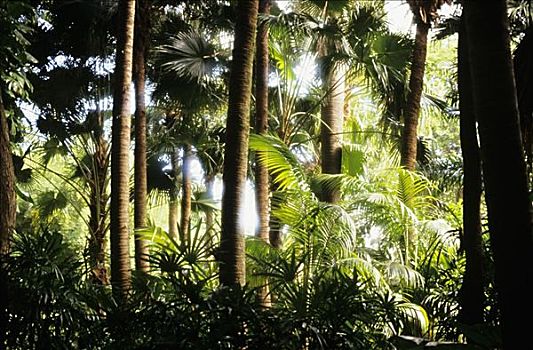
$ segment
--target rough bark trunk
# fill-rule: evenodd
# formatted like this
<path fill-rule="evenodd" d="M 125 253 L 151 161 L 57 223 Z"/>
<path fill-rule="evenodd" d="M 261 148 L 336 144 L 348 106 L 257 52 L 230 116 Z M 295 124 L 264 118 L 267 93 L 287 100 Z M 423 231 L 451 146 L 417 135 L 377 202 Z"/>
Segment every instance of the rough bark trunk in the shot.
<path fill-rule="evenodd" d="M 95 150 L 93 157 L 94 176 L 91 180 L 91 192 L 89 209 L 90 211 L 89 226 L 90 236 L 88 244 L 89 250 L 89 261 L 92 273 L 92 280 L 97 283 L 108 284 L 108 272 L 106 266 L 106 242 L 107 224 L 106 220 L 108 195 L 107 191 L 109 158 L 109 145 L 103 136 L 104 118 L 102 111 L 97 110 L 97 128 L 94 134 Z"/>
<path fill-rule="evenodd" d="M 463 238 L 462 242 L 466 259 L 466 266 L 460 293 L 460 302 L 461 306 L 460 319 L 461 323 L 470 325 L 483 323 L 483 315 L 485 298 L 484 291 L 484 255 L 480 211 L 482 188 L 482 178 L 480 152 L 478 143 L 476 121 L 474 110 L 468 54 L 468 44 L 464 27 L 464 18 L 463 16 L 459 37 L 458 60 L 458 79 L 460 118 L 460 136 L 463 161 Z"/>
<path fill-rule="evenodd" d="M 222 225 L 220 249 L 220 283 L 225 285 L 245 284 L 245 267 L 244 236 L 239 221 L 246 181 L 248 157 L 250 99 L 252 84 L 253 62 L 258 10 L 258 0 L 240 0 L 238 4 L 237 15 L 229 91 L 226 144 L 223 178 L 224 190 L 222 201 Z"/>
<path fill-rule="evenodd" d="M 524 160 L 519 126 L 517 101 L 510 48 L 510 38 L 506 4 L 505 0 L 497 0 L 489 5 L 485 2 L 467 1 L 464 4 L 475 111 L 478 120 L 485 191 L 491 241 L 494 259 L 495 276 L 501 320 L 503 349 L 516 349 L 523 348 L 523 336 L 531 331 L 532 322 L 516 316 L 533 314 L 533 301 L 530 296 L 530 290 L 533 283 L 533 242 L 531 216 L 531 204 L 528 193 L 526 169 Z"/>
<path fill-rule="evenodd" d="M 420 109 L 421 99 L 423 91 L 423 83 L 425 71 L 425 67 L 427 52 L 427 41 L 430 25 L 422 22 L 417 24 L 416 29 L 415 44 L 413 52 L 409 85 L 409 91 L 406 103 L 404 119 L 404 126 L 402 135 L 401 152 L 401 165 L 410 171 L 414 170 L 416 165 L 417 145 L 417 131 Z"/>
<path fill-rule="evenodd" d="M 255 119 L 255 134 L 265 134 L 268 130 L 268 87 L 269 65 L 268 27 L 266 23 L 263 23 L 258 27 L 256 53 L 256 66 L 255 72 L 256 76 L 255 83 L 256 112 Z M 255 186 L 256 204 L 259 221 L 256 235 L 266 242 L 269 242 L 269 179 L 268 168 L 259 162 L 259 158 L 256 154 L 255 165 Z M 269 14 L 271 6 L 270 0 L 259 0 L 259 12 L 263 14 Z"/>
<path fill-rule="evenodd" d="M 327 94 L 324 104 L 321 109 L 321 165 L 322 173 L 327 174 L 341 174 L 342 151 L 341 144 L 344 119 L 345 85 L 345 71 L 342 66 L 334 65 L 324 75 L 324 89 Z M 327 190 L 325 188 L 322 192 L 322 200 L 329 203 L 336 203 L 340 198 L 340 191 L 336 189 Z"/>
<path fill-rule="evenodd" d="M 192 209 L 191 207 L 192 193 L 192 188 L 190 168 L 191 163 L 192 159 L 192 146 L 188 144 L 184 146 L 183 154 L 182 167 L 182 184 L 181 213 L 180 228 L 181 226 L 180 236 L 180 240 L 184 243 L 189 241 L 190 237 L 190 225 Z"/>
<path fill-rule="evenodd" d="M 16 212 L 15 174 L 14 169 L 13 160 L 11 152 L 9 131 L 7 117 L 2 98 L 2 91 L 0 88 L 0 178 L 0 256 L 9 253 L 11 237 L 15 228 Z"/>
<path fill-rule="evenodd" d="M 135 27 L 134 48 L 133 52 L 134 58 L 134 76 L 135 98 L 136 107 L 135 114 L 135 142 L 134 165 L 134 226 L 136 230 L 147 227 L 147 166 L 146 155 L 147 151 L 146 140 L 146 122 L 145 87 L 146 82 L 145 73 L 146 66 L 145 62 L 147 52 L 149 24 L 149 4 L 147 0 L 137 0 L 139 9 L 135 19 Z M 145 241 L 135 233 L 135 266 L 137 270 L 146 271 L 150 268 L 147 260 L 148 248 Z"/>
<path fill-rule="evenodd" d="M 111 277 L 114 295 L 121 301 L 125 300 L 131 287 L 131 270 L 129 247 L 129 156 L 131 118 L 129 110 L 130 106 L 129 90 L 132 76 L 132 59 L 135 11 L 135 0 L 120 0 L 119 5 L 119 23 L 117 41 L 113 113 L 111 169 Z"/>

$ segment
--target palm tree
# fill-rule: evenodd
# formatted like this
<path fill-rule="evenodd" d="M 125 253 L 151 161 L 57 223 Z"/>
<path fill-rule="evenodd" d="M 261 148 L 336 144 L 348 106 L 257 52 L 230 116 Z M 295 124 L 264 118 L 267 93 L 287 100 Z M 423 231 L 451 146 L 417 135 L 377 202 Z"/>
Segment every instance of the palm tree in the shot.
<path fill-rule="evenodd" d="M 520 338 L 531 330 L 531 322 L 525 322 L 515 316 L 521 314 L 529 314 L 533 312 L 533 302 L 529 294 L 530 287 L 533 283 L 533 242 L 531 214 L 531 203 L 528 191 L 526 167 L 522 149 L 517 101 L 510 48 L 509 26 L 506 1 L 500 0 L 489 4 L 468 0 L 464 5 L 472 82 L 475 114 L 478 120 L 484 183 L 491 243 L 494 259 L 495 277 L 501 321 L 503 348 L 514 349 L 523 347 Z"/>
<path fill-rule="evenodd" d="M 2 165 L 0 168 L 0 203 L 2 203 L 2 209 L 0 212 L 0 256 L 8 253 L 11 236 L 15 228 L 16 210 L 15 177 L 13 162 L 10 145 L 9 128 L 5 109 L 2 97 L 2 91 L 0 88 L 0 161 Z"/>
<path fill-rule="evenodd" d="M 129 112 L 130 102 L 129 89 L 132 78 L 132 59 L 135 12 L 135 0 L 120 0 L 119 5 L 119 16 L 120 24 L 118 32 L 115 69 L 115 81 L 113 103 L 112 143 L 111 162 L 111 223 L 110 227 L 111 243 L 111 280 L 113 287 L 113 291 L 120 300 L 126 299 L 131 283 L 129 244 L 129 159 L 130 133 L 130 126 L 131 122 Z"/>
<path fill-rule="evenodd" d="M 146 123 L 145 89 L 146 79 L 145 75 L 146 65 L 146 57 L 148 49 L 148 38 L 150 26 L 150 11 L 151 5 L 149 0 L 139 0 L 137 3 L 138 8 L 135 19 L 135 30 L 133 54 L 133 69 L 136 107 L 135 116 L 135 149 L 134 166 L 135 170 L 134 185 L 134 226 L 136 230 L 141 229 L 147 226 L 147 176 L 146 171 L 147 167 L 146 160 L 147 149 L 146 142 Z M 146 271 L 149 266 L 145 258 L 148 252 L 146 244 L 137 234 L 135 237 L 135 265 L 137 270 Z"/>
<path fill-rule="evenodd" d="M 268 130 L 268 86 L 269 68 L 268 35 L 268 24 L 264 20 L 258 27 L 256 47 L 255 88 L 256 111 L 255 120 L 255 132 L 258 134 L 265 134 Z M 258 227 L 256 235 L 268 243 L 269 239 L 269 182 L 268 169 L 261 164 L 256 155 L 255 166 L 255 190 L 257 210 L 259 221 Z M 259 5 L 259 13 L 263 15 L 269 15 L 271 6 L 271 0 L 260 0 Z"/>
<path fill-rule="evenodd" d="M 222 215 L 221 222 L 222 226 L 220 248 L 220 283 L 225 285 L 245 284 L 245 266 L 244 237 L 239 224 L 240 214 L 247 173 L 250 101 L 253 67 L 253 56 L 255 41 L 258 11 L 258 0 L 239 0 L 237 7 L 237 14 L 229 93 L 225 158 L 223 177 L 224 191 L 222 202 Z"/>
<path fill-rule="evenodd" d="M 434 21 L 437 17 L 437 10 L 445 3 L 450 0 L 408 0 L 409 5 L 413 13 L 416 26 L 415 44 L 413 50 L 411 70 L 409 82 L 409 89 L 404 114 L 404 126 L 402 136 L 401 159 L 401 165 L 410 170 L 414 170 L 416 165 L 417 143 L 417 132 L 418 122 L 425 70 L 425 66 L 427 51 L 427 45 L 429 29 Z"/>
<path fill-rule="evenodd" d="M 463 160 L 463 244 L 466 260 L 466 266 L 460 295 L 461 309 L 461 322 L 465 324 L 479 324 L 483 322 L 484 296 L 484 286 L 483 282 L 484 270 L 484 256 L 480 211 L 482 188 L 482 182 L 481 165 L 476 120 L 473 108 L 472 86 L 468 56 L 468 44 L 464 25 L 464 16 L 462 17 L 459 35 L 458 62 L 458 79 L 460 118 L 460 135 Z"/>

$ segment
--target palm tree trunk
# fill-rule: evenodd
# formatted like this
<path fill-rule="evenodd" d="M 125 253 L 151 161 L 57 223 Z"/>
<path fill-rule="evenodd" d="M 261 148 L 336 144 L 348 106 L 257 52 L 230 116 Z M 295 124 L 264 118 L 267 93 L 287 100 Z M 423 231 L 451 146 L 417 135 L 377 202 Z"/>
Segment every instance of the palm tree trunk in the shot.
<path fill-rule="evenodd" d="M 340 66 L 334 65 L 324 74 L 324 90 L 327 95 L 321 110 L 321 118 L 322 122 L 321 129 L 321 163 L 322 173 L 329 174 L 341 174 L 342 149 L 341 146 L 344 118 L 345 86 L 345 74 L 344 69 Z M 336 189 L 334 190 L 323 190 L 322 196 L 322 200 L 329 203 L 336 203 L 340 198 L 340 191 Z"/>
<path fill-rule="evenodd" d="M 15 174 L 11 150 L 8 124 L 5 109 L 2 98 L 2 91 L 0 88 L 0 178 L 0 203 L 2 208 L 0 210 L 0 256 L 8 253 L 10 249 L 10 243 L 11 237 L 15 228 L 16 214 Z"/>
<path fill-rule="evenodd" d="M 258 28 L 256 54 L 256 80 L 255 93 L 256 101 L 255 132 L 258 134 L 265 134 L 268 130 L 268 87 L 269 65 L 268 27 L 266 23 L 262 23 Z M 256 155 L 255 164 L 255 190 L 257 211 L 259 219 L 258 229 L 255 235 L 269 243 L 269 178 L 268 169 L 264 165 L 260 163 L 258 155 Z M 270 0 L 259 0 L 259 12 L 263 14 L 269 14 L 271 6 Z"/>
<path fill-rule="evenodd" d="M 92 273 L 93 282 L 101 284 L 108 284 L 108 272 L 106 266 L 106 238 L 107 226 L 106 219 L 108 214 L 107 209 L 108 196 L 107 192 L 109 156 L 109 145 L 103 136 L 104 120 L 103 113 L 97 109 L 97 123 L 98 125 L 94 134 L 95 150 L 93 157 L 93 164 L 94 170 L 90 188 L 91 192 L 89 209 L 90 211 L 89 225 L 90 237 L 88 244 L 89 252 L 89 260 Z"/>
<path fill-rule="evenodd" d="M 258 0 L 240 0 L 238 4 L 234 46 L 229 91 L 226 144 L 223 178 L 224 192 L 222 200 L 222 225 L 220 249 L 220 283 L 225 285 L 245 284 L 245 265 L 244 238 L 239 221 L 246 181 L 248 157 L 250 99 L 252 84 L 253 62 L 258 10 Z"/>
<path fill-rule="evenodd" d="M 478 119 L 484 182 L 492 250 L 494 258 L 495 277 L 501 320 L 503 349 L 523 349 L 523 336 L 531 331 L 532 323 L 516 316 L 533 314 L 533 300 L 530 295 L 533 282 L 533 244 L 531 206 L 528 192 L 526 168 L 521 141 L 517 101 L 510 48 L 510 38 L 506 4 L 505 0 L 500 0 L 489 3 L 466 0 L 464 4 L 475 110 Z"/>
<path fill-rule="evenodd" d="M 179 166 L 178 161 L 178 156 L 176 150 L 171 154 L 171 164 L 173 172 L 173 185 L 170 191 L 169 196 L 169 213 L 168 217 L 169 235 L 176 240 L 177 240 L 179 236 L 178 223 L 179 216 L 178 214 L 179 210 L 178 201 L 178 170 Z"/>
<path fill-rule="evenodd" d="M 477 136 L 476 118 L 474 112 L 472 92 L 472 85 L 468 57 L 468 48 L 463 16 L 459 37 L 458 60 L 458 79 L 460 118 L 460 136 L 463 161 L 463 240 L 462 244 L 465 252 L 466 266 L 460 293 L 460 300 L 461 308 L 460 317 L 461 323 L 470 325 L 483 323 L 484 299 L 484 255 L 480 211 L 482 188 L 482 179 L 480 153 Z"/>
<path fill-rule="evenodd" d="M 417 26 L 415 41 L 413 52 L 408 94 L 405 108 L 404 125 L 402 136 L 401 153 L 401 165 L 410 171 L 415 170 L 417 150 L 417 131 L 421 100 L 423 89 L 423 83 L 425 71 L 425 67 L 427 52 L 427 43 L 430 24 L 419 22 Z"/>
<path fill-rule="evenodd" d="M 130 106 L 129 90 L 131 82 L 135 8 L 135 0 L 120 0 L 119 5 L 119 26 L 117 40 L 113 113 L 112 138 L 111 179 L 111 279 L 115 296 L 124 302 L 131 287 L 131 279 L 129 245 L 129 155 L 131 118 L 129 110 Z"/>
<path fill-rule="evenodd" d="M 134 191 L 134 226 L 136 230 L 141 229 L 147 226 L 147 165 L 146 156 L 147 152 L 146 139 L 146 117 L 145 94 L 145 61 L 148 43 L 147 39 L 149 27 L 149 5 L 147 0 L 138 0 L 138 7 L 140 11 L 136 14 L 135 25 L 134 50 L 134 76 L 135 98 L 136 103 L 135 120 Z M 147 271 L 149 267 L 147 259 L 148 251 L 146 243 L 136 233 L 135 238 L 135 266 L 137 270 L 143 271 Z"/>
<path fill-rule="evenodd" d="M 256 103 L 255 132 L 258 134 L 266 134 L 268 130 L 268 88 L 269 66 L 269 47 L 268 36 L 269 32 L 267 24 L 263 22 L 258 28 L 256 43 L 256 83 L 255 90 Z M 267 167 L 260 163 L 258 155 L 256 155 L 255 164 L 255 185 L 256 205 L 259 221 L 256 234 L 259 238 L 268 243 L 269 239 L 269 176 Z M 263 285 L 258 292 L 258 299 L 262 306 L 269 307 L 271 304 L 268 285 Z M 259 13 L 267 15 L 270 14 L 271 4 L 271 0 L 259 0 Z"/>
<path fill-rule="evenodd" d="M 181 229 L 181 234 L 180 239 L 182 243 L 188 242 L 190 238 L 190 234 L 191 208 L 192 190 L 191 175 L 190 169 L 192 158 L 192 146 L 188 144 L 184 146 L 183 154 L 182 167 L 182 187 L 181 210 L 181 219 L 180 223 Z"/>

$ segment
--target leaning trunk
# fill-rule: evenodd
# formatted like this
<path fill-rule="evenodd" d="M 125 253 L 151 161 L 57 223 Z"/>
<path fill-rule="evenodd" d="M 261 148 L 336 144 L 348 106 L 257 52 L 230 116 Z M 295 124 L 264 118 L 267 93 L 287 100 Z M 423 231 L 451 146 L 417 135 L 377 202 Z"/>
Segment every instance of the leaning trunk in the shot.
<path fill-rule="evenodd" d="M 5 109 L 2 98 L 2 91 L 0 88 L 0 178 L 0 203 L 1 207 L 0 212 L 0 257 L 9 252 L 11 237 L 15 228 L 16 212 L 15 174 L 11 150 L 8 124 Z"/>
<path fill-rule="evenodd" d="M 131 279 L 129 245 L 129 155 L 131 118 L 129 112 L 130 103 L 129 88 L 131 83 L 135 4 L 135 0 L 120 0 L 119 5 L 119 23 L 117 39 L 113 112 L 112 139 L 111 173 L 111 280 L 115 296 L 124 302 L 131 287 Z"/>
<path fill-rule="evenodd" d="M 404 126 L 402 134 L 401 153 L 401 165 L 410 171 L 415 170 L 417 150 L 417 131 L 423 87 L 427 49 L 427 41 L 430 25 L 423 22 L 417 23 L 415 42 L 413 52 L 411 70 L 409 84 L 409 91 L 406 102 L 404 118 Z"/>
<path fill-rule="evenodd" d="M 342 150 L 341 146 L 344 118 L 345 86 L 344 67 L 335 64 L 327 69 L 324 75 L 324 88 L 326 95 L 325 101 L 321 109 L 321 159 L 322 173 L 327 174 L 340 174 L 341 170 Z M 322 200 L 329 203 L 336 203 L 340 198 L 340 193 L 339 189 L 328 189 L 322 189 Z"/>
<path fill-rule="evenodd" d="M 149 6 L 147 0 L 138 0 L 139 11 L 136 16 L 135 23 L 134 54 L 134 77 L 135 99 L 136 106 L 135 115 L 135 134 L 134 175 L 134 226 L 136 231 L 147 226 L 147 166 L 146 155 L 147 151 L 146 140 L 146 123 L 145 88 L 146 81 L 145 76 L 145 61 L 147 50 L 147 39 L 149 27 L 148 19 L 149 13 Z M 136 233 L 135 236 L 135 264 L 136 270 L 147 271 L 149 267 L 147 260 L 148 250 L 146 242 Z"/>
<path fill-rule="evenodd" d="M 192 191 L 191 174 L 190 169 L 192 158 L 192 146 L 188 144 L 184 146 L 183 154 L 182 169 L 182 184 L 181 213 L 181 218 L 180 225 L 181 229 L 180 234 L 180 239 L 182 243 L 188 242 L 190 238 L 190 233 L 191 209 Z"/>
<path fill-rule="evenodd" d="M 489 5 L 483 2 L 468 1 L 464 3 L 475 111 L 479 126 L 482 165 L 490 235 L 494 261 L 496 287 L 501 317 L 503 349 L 518 349 L 523 348 L 524 341 L 523 337 L 531 331 L 531 322 L 525 321 L 516 315 L 533 315 L 533 302 L 530 291 L 533 284 L 533 244 L 531 214 L 531 204 L 528 191 L 526 170 L 519 127 L 517 101 L 510 48 L 510 39 L 506 5 L 505 0 L 497 0 Z"/>
<path fill-rule="evenodd" d="M 239 215 L 245 190 L 248 155 L 249 120 L 254 51 L 258 9 L 258 0 L 240 0 L 238 3 L 237 16 L 229 92 L 226 144 L 223 178 L 224 190 L 222 201 L 222 214 L 221 221 L 222 225 L 220 249 L 220 282 L 224 285 L 245 284 L 245 266 L 244 237 L 239 224 Z"/>
<path fill-rule="evenodd" d="M 460 315 L 461 323 L 471 325 L 483 323 L 483 314 L 485 298 L 484 293 L 484 255 L 481 224 L 480 210 L 482 187 L 482 179 L 480 153 L 477 135 L 476 119 L 473 108 L 472 85 L 468 57 L 468 50 L 463 16 L 459 37 L 458 60 L 458 79 L 460 119 L 460 135 L 463 164 L 463 234 L 462 245 L 464 249 L 466 260 L 466 265 L 460 295 L 461 310 Z"/>

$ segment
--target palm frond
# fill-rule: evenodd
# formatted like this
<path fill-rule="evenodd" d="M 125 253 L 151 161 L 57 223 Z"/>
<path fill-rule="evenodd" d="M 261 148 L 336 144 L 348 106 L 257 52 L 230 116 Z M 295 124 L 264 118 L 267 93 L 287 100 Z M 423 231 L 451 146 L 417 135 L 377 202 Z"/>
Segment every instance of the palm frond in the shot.
<path fill-rule="evenodd" d="M 261 163 L 268 168 L 273 177 L 273 181 L 279 186 L 279 190 L 292 190 L 299 189 L 304 193 L 309 191 L 309 185 L 304 170 L 296 157 L 284 143 L 277 137 L 269 135 L 261 135 L 251 134 L 249 145 L 251 150 L 256 152 Z"/>

